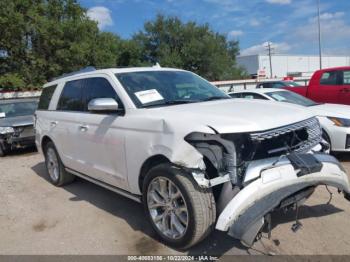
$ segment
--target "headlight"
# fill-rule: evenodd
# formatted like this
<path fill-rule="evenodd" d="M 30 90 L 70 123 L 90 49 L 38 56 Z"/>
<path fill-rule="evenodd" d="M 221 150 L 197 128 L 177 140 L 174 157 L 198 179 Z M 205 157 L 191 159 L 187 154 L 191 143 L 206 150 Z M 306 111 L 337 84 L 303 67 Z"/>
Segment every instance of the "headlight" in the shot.
<path fill-rule="evenodd" d="M 16 131 L 11 127 L 0 127 L 0 134 L 6 134 L 13 133 Z"/>
<path fill-rule="evenodd" d="M 330 120 L 337 126 L 342 127 L 350 127 L 350 119 L 341 118 L 333 117 L 326 117 Z"/>

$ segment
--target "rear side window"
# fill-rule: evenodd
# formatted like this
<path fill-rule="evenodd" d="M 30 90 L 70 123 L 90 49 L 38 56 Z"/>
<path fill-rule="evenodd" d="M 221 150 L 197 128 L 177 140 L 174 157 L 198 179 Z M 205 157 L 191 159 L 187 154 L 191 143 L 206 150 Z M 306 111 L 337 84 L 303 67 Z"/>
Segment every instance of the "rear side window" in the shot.
<path fill-rule="evenodd" d="M 285 84 L 281 83 L 273 83 L 272 85 L 271 83 L 271 88 L 282 88 L 286 86 Z"/>
<path fill-rule="evenodd" d="M 76 80 L 74 81 L 70 81 L 65 84 L 58 103 L 57 110 L 68 111 L 84 111 L 85 106 L 84 104 L 82 94 L 83 96 L 83 84 L 84 80 Z"/>
<path fill-rule="evenodd" d="M 268 99 L 261 95 L 253 93 L 244 93 L 243 95 L 242 93 L 242 98 L 249 99 L 257 99 L 264 100 L 268 100 Z"/>
<path fill-rule="evenodd" d="M 272 83 L 263 83 L 262 85 L 261 83 L 261 88 L 271 88 L 272 87 Z"/>
<path fill-rule="evenodd" d="M 54 86 L 49 86 L 43 89 L 42 94 L 41 94 L 38 106 L 38 110 L 48 110 L 51 99 L 56 89 L 57 85 L 52 85 Z"/>
<path fill-rule="evenodd" d="M 322 85 L 337 85 L 338 83 L 338 72 L 336 71 L 331 71 L 329 72 L 324 72 L 321 78 L 320 83 Z"/>
<path fill-rule="evenodd" d="M 241 94 L 239 93 L 234 93 L 232 94 L 228 94 L 233 98 L 241 98 Z"/>

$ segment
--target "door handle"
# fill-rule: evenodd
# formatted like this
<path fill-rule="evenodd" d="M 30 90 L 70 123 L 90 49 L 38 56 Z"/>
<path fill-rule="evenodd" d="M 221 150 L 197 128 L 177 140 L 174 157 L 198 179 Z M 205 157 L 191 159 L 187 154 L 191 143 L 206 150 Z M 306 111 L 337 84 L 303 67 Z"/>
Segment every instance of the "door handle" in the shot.
<path fill-rule="evenodd" d="M 345 88 L 341 89 L 341 91 L 342 93 L 346 93 L 350 92 L 350 88 Z"/>
<path fill-rule="evenodd" d="M 50 124 L 51 127 L 55 127 L 57 125 L 57 121 L 51 121 Z"/>
<path fill-rule="evenodd" d="M 86 132 L 88 130 L 88 126 L 86 125 L 79 125 L 79 130 L 83 132 Z"/>

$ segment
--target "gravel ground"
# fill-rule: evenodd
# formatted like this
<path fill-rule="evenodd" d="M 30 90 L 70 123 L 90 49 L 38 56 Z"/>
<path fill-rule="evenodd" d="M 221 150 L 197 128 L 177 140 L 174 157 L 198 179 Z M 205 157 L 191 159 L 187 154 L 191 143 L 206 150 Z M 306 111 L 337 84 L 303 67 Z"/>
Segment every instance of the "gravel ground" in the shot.
<path fill-rule="evenodd" d="M 35 152 L 20 152 L 0 159 L 0 254 L 76 254 L 141 255 L 204 254 L 209 254 L 217 256 L 239 254 L 305 254 L 350 255 L 350 204 L 332 188 L 334 195 L 330 205 L 326 205 L 330 195 L 324 187 L 319 187 L 313 195 L 300 210 L 300 216 L 303 227 L 295 233 L 291 231 L 291 227 L 294 222 L 295 212 L 281 213 L 275 213 L 272 217 L 273 224 L 272 239 L 264 237 L 248 250 L 237 241 L 221 232 L 215 231 L 203 242 L 185 253 L 168 248 L 157 241 L 143 213 L 141 205 L 86 181 L 79 179 L 74 183 L 63 188 L 57 188 L 48 182 L 42 156 Z M 350 174 L 350 155 L 338 156 Z"/>

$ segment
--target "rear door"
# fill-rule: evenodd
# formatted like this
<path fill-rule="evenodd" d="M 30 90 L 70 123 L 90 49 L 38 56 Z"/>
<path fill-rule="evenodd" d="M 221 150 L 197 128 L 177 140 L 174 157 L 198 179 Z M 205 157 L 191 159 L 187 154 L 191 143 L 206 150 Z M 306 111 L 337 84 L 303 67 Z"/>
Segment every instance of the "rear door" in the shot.
<path fill-rule="evenodd" d="M 34 114 L 34 121 L 35 137 L 36 145 L 39 151 L 40 149 L 41 151 L 41 138 L 46 134 L 50 132 L 50 123 L 51 119 L 49 111 L 49 106 L 52 99 L 53 95 L 56 91 L 57 85 L 50 85 L 52 86 L 45 87 L 42 91 L 36 112 Z"/>
<path fill-rule="evenodd" d="M 342 104 L 350 105 L 350 70 L 343 70 L 345 71 L 340 71 L 340 73 L 341 81 L 342 85 L 339 91 L 339 103 Z"/>
<path fill-rule="evenodd" d="M 58 149 L 60 156 L 65 166 L 77 171 L 80 170 L 81 163 L 79 157 L 81 143 L 78 130 L 78 126 L 81 115 L 85 113 L 84 110 L 85 106 L 83 102 L 83 88 L 84 80 L 80 79 L 66 82 L 59 98 L 56 110 L 50 112 L 51 119 L 50 124 L 52 136 L 54 140 L 56 148 Z"/>
<path fill-rule="evenodd" d="M 310 90 L 308 94 L 308 97 L 313 100 L 317 102 L 332 103 L 339 103 L 339 94 L 341 87 L 341 83 L 339 75 L 339 71 L 334 70 L 332 71 L 327 71 L 323 72 L 321 76 L 319 85 L 315 86 L 310 86 L 309 88 Z"/>

